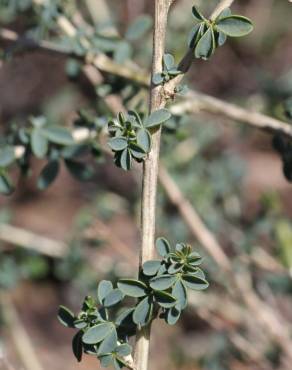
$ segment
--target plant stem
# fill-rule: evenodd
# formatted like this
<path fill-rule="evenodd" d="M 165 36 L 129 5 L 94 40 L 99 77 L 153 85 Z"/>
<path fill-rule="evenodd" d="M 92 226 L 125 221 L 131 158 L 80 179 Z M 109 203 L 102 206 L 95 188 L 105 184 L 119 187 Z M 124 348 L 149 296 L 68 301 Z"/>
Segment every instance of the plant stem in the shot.
<path fill-rule="evenodd" d="M 157 186 L 159 157 L 160 147 L 161 127 L 152 133 L 152 149 L 148 157 L 144 162 L 143 169 L 142 201 L 141 208 L 141 236 L 140 267 L 146 261 L 152 258 L 154 254 L 155 222 Z M 155 0 L 155 18 L 153 44 L 152 77 L 156 73 L 162 71 L 162 60 L 164 53 L 168 11 L 172 1 L 166 0 Z M 149 347 L 150 341 L 151 323 L 147 326 L 137 330 L 135 354 L 134 356 L 135 370 L 148 370 Z M 166 101 L 163 95 L 162 87 L 151 84 L 150 91 L 150 113 L 165 106 Z"/>

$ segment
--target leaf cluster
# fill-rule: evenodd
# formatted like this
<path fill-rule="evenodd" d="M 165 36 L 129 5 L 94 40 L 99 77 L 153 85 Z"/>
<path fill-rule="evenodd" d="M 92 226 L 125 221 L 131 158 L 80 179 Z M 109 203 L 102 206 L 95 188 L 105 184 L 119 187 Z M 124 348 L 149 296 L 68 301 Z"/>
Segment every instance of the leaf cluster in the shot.
<path fill-rule="evenodd" d="M 158 85 L 160 85 L 166 83 L 178 75 L 182 73 L 181 72 L 178 68 L 178 67 L 175 63 L 174 57 L 170 54 L 164 54 L 163 59 L 163 68 L 162 72 L 154 74 L 154 75 L 152 79 L 153 84 Z"/>
<path fill-rule="evenodd" d="M 101 157 L 101 152 L 96 137 L 101 128 L 101 123 L 96 119 L 90 120 L 90 118 L 85 116 L 84 112 L 79 112 L 79 116 L 75 123 L 75 127 L 87 127 L 93 134 L 80 144 L 76 144 L 71 131 L 69 129 L 59 125 L 49 124 L 46 118 L 42 116 L 29 118 L 29 126 L 19 128 L 12 127 L 12 131 L 7 135 L 0 146 L 0 193 L 8 195 L 14 191 L 14 187 L 10 178 L 8 170 L 11 166 L 16 165 L 20 168 L 22 174 L 29 175 L 30 161 L 32 156 L 42 160 L 48 160 L 43 168 L 38 179 L 37 185 L 39 189 L 43 190 L 53 183 L 59 172 L 62 161 L 70 174 L 75 178 L 82 181 L 89 180 L 93 174 L 93 168 L 80 160 L 80 158 L 90 155 L 97 160 Z M 21 158 L 17 158 L 15 151 L 15 147 L 22 147 L 24 152 Z"/>
<path fill-rule="evenodd" d="M 72 343 L 73 352 L 78 361 L 81 361 L 83 353 L 92 354 L 98 357 L 103 367 L 113 365 L 117 370 L 127 365 L 125 357 L 131 353 L 131 348 L 129 344 L 129 338 L 135 334 L 137 327 L 144 327 L 157 317 L 163 318 L 168 324 L 174 325 L 187 305 L 187 289 L 202 290 L 208 287 L 204 272 L 199 268 L 202 259 L 189 245 L 182 243 L 176 245 L 172 250 L 169 243 L 165 238 L 158 238 L 156 242 L 157 251 L 162 258 L 161 260 L 150 260 L 143 264 L 139 279 L 120 279 L 115 289 L 110 281 L 101 281 L 98 286 L 96 298 L 86 297 L 83 303 L 81 312 L 75 316 L 70 310 L 61 305 L 58 316 L 60 322 L 67 327 L 78 329 L 77 333 L 74 337 Z M 133 307 L 119 310 L 118 307 L 126 296 L 138 299 Z"/>
<path fill-rule="evenodd" d="M 108 126 L 108 130 L 111 137 L 108 143 L 109 146 L 115 154 L 114 160 L 117 166 L 125 170 L 131 170 L 133 159 L 139 162 L 144 160 L 151 149 L 151 134 L 150 130 L 159 126 L 168 120 L 171 116 L 170 112 L 166 109 L 161 109 L 152 113 L 147 117 L 142 117 L 135 111 L 128 111 L 128 114 L 119 113 L 116 119 L 109 121 Z"/>
<path fill-rule="evenodd" d="M 228 7 L 214 20 L 207 19 L 196 6 L 193 6 L 192 13 L 198 23 L 193 27 L 189 35 L 189 41 L 188 39 L 189 48 L 193 50 L 195 58 L 209 59 L 215 51 L 216 48 L 222 46 L 226 41 L 227 37 L 240 37 L 249 34 L 253 29 L 252 23 L 248 18 L 238 15 L 233 15 Z"/>

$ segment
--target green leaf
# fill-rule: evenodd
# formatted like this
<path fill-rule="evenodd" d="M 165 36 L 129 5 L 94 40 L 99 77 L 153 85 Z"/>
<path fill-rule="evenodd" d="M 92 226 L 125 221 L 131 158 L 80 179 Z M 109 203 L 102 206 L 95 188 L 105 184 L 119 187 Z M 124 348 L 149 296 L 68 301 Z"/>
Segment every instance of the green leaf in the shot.
<path fill-rule="evenodd" d="M 145 153 L 149 153 L 151 149 L 152 143 L 151 135 L 147 129 L 139 129 L 137 133 L 137 144 L 144 149 Z"/>
<path fill-rule="evenodd" d="M 131 308 L 125 310 L 120 313 L 115 322 L 117 326 L 127 330 L 128 333 L 128 329 L 134 327 L 132 326 L 136 324 L 133 323 L 133 317 L 132 319 L 133 312 L 135 308 Z"/>
<path fill-rule="evenodd" d="M 137 297 L 136 298 L 145 296 L 147 293 L 147 286 L 143 282 L 133 279 L 123 279 L 119 280 L 118 285 L 119 289 L 126 295 L 133 297 Z"/>
<path fill-rule="evenodd" d="M 202 14 L 195 5 L 194 7 L 193 5 L 192 9 L 192 13 L 196 20 L 197 19 L 199 21 L 205 20 L 205 18 Z"/>
<path fill-rule="evenodd" d="M 175 306 L 177 302 L 176 298 L 170 294 L 166 292 L 162 291 L 155 291 L 154 294 L 156 301 L 161 307 L 168 308 Z"/>
<path fill-rule="evenodd" d="M 225 8 L 227 9 L 224 9 L 216 19 L 216 21 L 222 18 L 227 17 L 232 15 L 231 9 L 229 8 Z"/>
<path fill-rule="evenodd" d="M 159 260 L 151 260 L 146 262 L 145 262 L 142 267 L 142 268 L 144 275 L 149 276 L 153 276 L 157 274 L 158 270 L 159 270 L 161 265 L 161 261 Z"/>
<path fill-rule="evenodd" d="M 188 44 L 189 48 L 193 49 L 196 45 L 200 34 L 200 31 L 204 28 L 204 24 L 196 24 L 191 30 L 188 37 Z"/>
<path fill-rule="evenodd" d="M 153 75 L 152 80 L 153 84 L 155 85 L 159 85 L 163 83 L 164 79 L 164 77 L 162 73 L 157 73 Z"/>
<path fill-rule="evenodd" d="M 3 173 L 1 174 L 0 175 L 0 194 L 9 195 L 10 195 L 14 192 L 14 188 L 10 179 L 8 175 L 9 174 Z"/>
<path fill-rule="evenodd" d="M 216 32 L 218 36 L 217 37 L 217 42 L 218 46 L 220 46 L 224 45 L 224 44 L 226 41 L 227 40 L 227 36 L 222 32 Z"/>
<path fill-rule="evenodd" d="M 108 367 L 114 364 L 113 363 L 114 358 L 110 353 L 109 355 L 99 356 L 100 363 L 102 367 Z"/>
<path fill-rule="evenodd" d="M 108 142 L 108 144 L 112 150 L 116 151 L 120 151 L 126 149 L 128 145 L 128 142 L 126 138 L 122 137 L 113 137 L 115 138 L 111 138 Z"/>
<path fill-rule="evenodd" d="M 165 320 L 169 325 L 172 325 L 176 324 L 180 316 L 181 312 L 177 307 L 173 307 L 168 310 L 167 311 L 166 315 Z"/>
<path fill-rule="evenodd" d="M 129 144 L 129 149 L 131 153 L 132 156 L 137 159 L 144 159 L 146 155 L 146 153 L 144 149 L 140 146 L 139 145 L 132 142 L 132 143 Z"/>
<path fill-rule="evenodd" d="M 98 299 L 101 305 L 102 303 L 103 305 L 103 301 L 106 296 L 113 290 L 113 286 L 111 281 L 105 280 L 103 280 L 99 282 L 97 292 Z"/>
<path fill-rule="evenodd" d="M 106 307 L 110 307 L 115 305 L 122 301 L 122 300 L 124 297 L 122 292 L 118 289 L 113 289 L 105 298 L 103 304 Z"/>
<path fill-rule="evenodd" d="M 140 116 L 137 111 L 133 110 L 129 110 L 131 111 L 128 111 L 128 119 L 132 124 L 135 127 L 139 128 L 143 127 L 143 124 Z"/>
<path fill-rule="evenodd" d="M 117 339 L 118 341 L 116 329 L 113 327 L 111 331 L 105 338 L 101 343 L 97 352 L 98 356 L 108 354 L 113 352 L 117 346 Z"/>
<path fill-rule="evenodd" d="M 253 25 L 251 21 L 247 18 L 242 16 L 233 15 L 221 18 L 216 22 L 216 26 L 217 30 L 222 32 L 228 36 L 235 37 L 239 37 L 244 36 L 250 33 L 253 29 Z"/>
<path fill-rule="evenodd" d="M 90 165 L 86 164 L 73 160 L 65 160 L 65 163 L 66 167 L 71 175 L 76 179 L 80 181 L 87 181 L 93 178 L 94 172 L 93 168 Z"/>
<path fill-rule="evenodd" d="M 208 59 L 211 55 L 213 52 L 215 48 L 215 42 L 214 33 L 212 27 L 209 27 L 207 30 L 200 39 L 197 44 L 195 50 L 195 57 L 198 58 Z"/>
<path fill-rule="evenodd" d="M 57 126 L 48 126 L 50 127 L 43 128 L 42 131 L 44 136 L 50 141 L 56 144 L 65 145 L 70 145 L 74 144 L 74 140 L 70 132 L 66 128 Z"/>
<path fill-rule="evenodd" d="M 169 288 L 176 282 L 177 278 L 176 276 L 170 275 L 162 275 L 152 278 L 150 281 L 150 285 L 152 289 L 159 290 L 165 290 Z"/>
<path fill-rule="evenodd" d="M 117 63 L 121 64 L 131 58 L 132 52 L 132 48 L 130 44 L 126 41 L 120 41 L 116 47 L 114 53 L 114 59 Z"/>
<path fill-rule="evenodd" d="M 177 300 L 177 302 L 176 307 L 182 310 L 187 306 L 187 294 L 186 289 L 184 285 L 181 281 L 182 280 L 177 280 L 175 284 L 172 289 L 172 296 L 174 296 Z"/>
<path fill-rule="evenodd" d="M 41 172 L 41 173 L 38 179 L 37 184 L 38 189 L 43 190 L 47 189 L 54 181 L 56 178 L 59 172 L 59 163 L 57 160 L 53 160 L 49 162 L 48 162 Z"/>
<path fill-rule="evenodd" d="M 174 68 L 175 66 L 175 62 L 174 57 L 170 54 L 164 54 L 163 59 L 164 66 L 165 66 L 167 70 L 170 70 Z"/>
<path fill-rule="evenodd" d="M 73 338 L 72 343 L 72 349 L 73 353 L 76 358 L 78 362 L 81 362 L 82 358 L 83 348 L 82 343 L 82 339 L 83 331 L 78 331 Z"/>
<path fill-rule="evenodd" d="M 153 24 L 152 18 L 148 15 L 141 15 L 141 16 L 135 19 L 135 20 L 128 28 L 125 35 L 125 38 L 131 41 L 135 41 L 142 37 L 149 31 L 152 26 L 152 22 Z"/>
<path fill-rule="evenodd" d="M 190 275 L 183 275 L 182 278 L 185 285 L 189 288 L 193 290 L 203 290 L 207 288 L 208 288 L 209 284 L 206 280 L 198 276 Z"/>
<path fill-rule="evenodd" d="M 173 263 L 175 264 L 171 264 L 168 269 L 168 273 L 171 274 L 175 274 L 181 270 L 183 266 L 183 264 L 181 263 Z"/>
<path fill-rule="evenodd" d="M 126 366 L 127 368 L 127 364 L 125 364 L 122 360 L 117 358 L 113 358 L 113 365 L 115 370 L 120 370 L 124 367 Z"/>
<path fill-rule="evenodd" d="M 81 319 L 78 319 L 74 321 L 74 327 L 80 329 L 82 329 L 86 327 L 87 325 L 86 321 L 85 321 Z"/>
<path fill-rule="evenodd" d="M 100 342 L 108 335 L 109 335 L 113 328 L 113 324 L 108 322 L 104 323 L 102 323 L 94 326 L 88 329 L 84 334 L 82 338 L 83 343 L 90 344 L 96 344 Z"/>
<path fill-rule="evenodd" d="M 153 112 L 145 119 L 144 124 L 145 127 L 155 127 L 163 123 L 169 119 L 170 119 L 171 115 L 171 114 L 168 110 L 163 108 Z"/>
<path fill-rule="evenodd" d="M 167 239 L 161 237 L 156 240 L 156 248 L 159 255 L 163 257 L 167 256 L 168 253 L 170 253 L 170 246 L 168 241 L 167 240 Z"/>
<path fill-rule="evenodd" d="M 120 165 L 122 169 L 126 170 L 126 171 L 131 169 L 132 165 L 132 157 L 130 151 L 128 149 L 124 149 L 120 156 Z"/>
<path fill-rule="evenodd" d="M 73 313 L 67 308 L 64 306 L 60 306 L 58 312 L 58 319 L 62 325 L 66 326 L 67 327 L 74 328 L 74 322 L 75 318 Z"/>
<path fill-rule="evenodd" d="M 42 129 L 38 128 L 34 128 L 31 135 L 31 148 L 34 155 L 39 158 L 44 158 L 47 153 L 48 149 L 48 142 L 47 138 L 43 135 Z"/>
<path fill-rule="evenodd" d="M 10 165 L 14 162 L 15 158 L 14 149 L 12 146 L 5 145 L 7 146 L 1 147 L 0 148 L 0 167 L 6 167 Z"/>
<path fill-rule="evenodd" d="M 142 301 L 139 302 L 134 311 L 133 316 L 133 321 L 138 325 L 144 326 L 148 324 L 151 319 L 152 315 L 153 305 L 149 297 L 145 297 Z"/>
<path fill-rule="evenodd" d="M 125 343 L 126 344 L 122 344 L 117 347 L 115 351 L 118 356 L 124 357 L 130 355 L 132 351 L 132 347 L 129 344 Z"/>

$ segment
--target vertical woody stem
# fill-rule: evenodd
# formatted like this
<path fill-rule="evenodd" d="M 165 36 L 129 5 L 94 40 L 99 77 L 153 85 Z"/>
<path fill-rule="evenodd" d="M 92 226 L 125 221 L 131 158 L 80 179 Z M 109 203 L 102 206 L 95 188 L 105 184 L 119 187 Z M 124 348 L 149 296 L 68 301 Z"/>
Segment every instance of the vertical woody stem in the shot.
<path fill-rule="evenodd" d="M 143 178 L 141 220 L 141 236 L 140 267 L 146 261 L 153 258 L 154 252 L 155 222 L 157 184 L 160 146 L 161 127 L 152 133 L 152 149 L 144 163 L 143 170 Z M 168 11 L 172 1 L 168 0 L 155 0 L 155 19 L 153 45 L 152 76 L 156 73 L 162 71 L 162 60 L 164 53 Z M 148 364 L 150 338 L 151 323 L 149 325 L 137 331 L 136 344 L 134 360 L 136 370 L 148 370 Z M 165 106 L 165 100 L 162 93 L 162 87 L 151 84 L 150 93 L 150 113 L 159 109 Z"/>

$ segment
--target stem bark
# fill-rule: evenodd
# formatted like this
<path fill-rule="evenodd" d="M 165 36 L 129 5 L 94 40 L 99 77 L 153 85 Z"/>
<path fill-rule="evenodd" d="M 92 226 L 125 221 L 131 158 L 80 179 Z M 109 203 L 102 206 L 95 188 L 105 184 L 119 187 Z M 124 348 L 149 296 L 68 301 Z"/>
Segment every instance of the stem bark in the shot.
<path fill-rule="evenodd" d="M 152 133 L 152 149 L 143 165 L 142 197 L 141 212 L 141 246 L 139 263 L 141 268 L 142 264 L 146 261 L 153 258 L 154 252 L 155 227 L 156 205 L 157 185 L 160 145 L 161 127 Z M 172 1 L 166 0 L 155 0 L 155 18 L 153 42 L 153 53 L 151 77 L 156 73 L 161 72 L 162 68 L 162 61 L 165 49 L 165 42 L 167 22 L 168 11 Z M 151 322 L 149 325 L 137 330 L 135 354 L 134 356 L 135 370 L 148 370 L 148 364 L 151 327 Z M 151 83 L 150 92 L 150 105 L 149 109 L 150 113 L 164 107 L 166 102 L 163 92 L 162 86 L 156 86 Z"/>

